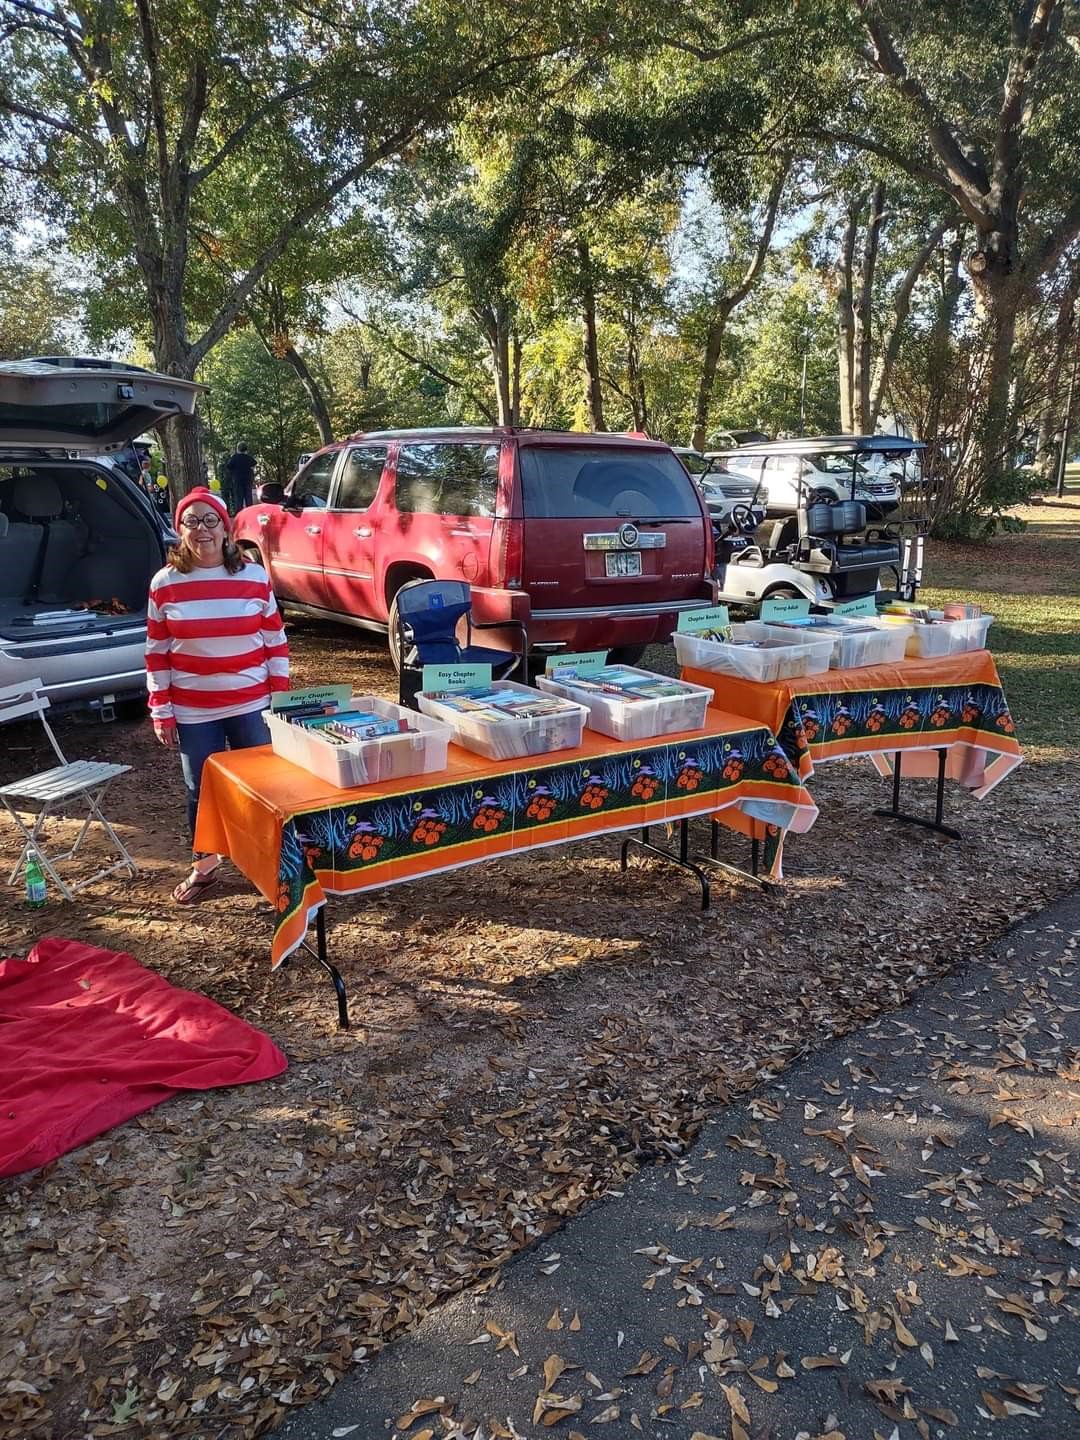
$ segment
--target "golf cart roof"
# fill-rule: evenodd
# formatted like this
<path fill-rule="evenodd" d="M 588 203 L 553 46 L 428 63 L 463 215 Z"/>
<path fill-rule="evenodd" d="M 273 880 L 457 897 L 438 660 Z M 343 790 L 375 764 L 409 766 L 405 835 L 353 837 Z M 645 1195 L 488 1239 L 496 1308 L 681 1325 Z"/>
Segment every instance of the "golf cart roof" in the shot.
<path fill-rule="evenodd" d="M 840 435 L 806 437 L 745 444 L 733 449 L 709 451 L 709 455 L 721 456 L 755 454 L 809 455 L 823 452 L 859 454 L 871 453 L 892 454 L 906 454 L 926 448 L 923 442 L 911 438 L 892 436 Z"/>
<path fill-rule="evenodd" d="M 171 416 L 193 413 L 196 397 L 207 387 L 123 362 L 85 357 L 46 357 L 16 361 L 0 361 L 0 453 L 31 448 L 101 454 L 122 449 L 135 437 Z"/>

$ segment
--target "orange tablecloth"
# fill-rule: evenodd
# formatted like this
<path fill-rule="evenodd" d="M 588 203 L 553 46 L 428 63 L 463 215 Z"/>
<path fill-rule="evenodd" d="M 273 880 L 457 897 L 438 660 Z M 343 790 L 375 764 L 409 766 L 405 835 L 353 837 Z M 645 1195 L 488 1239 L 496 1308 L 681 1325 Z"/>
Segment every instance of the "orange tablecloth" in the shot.
<path fill-rule="evenodd" d="M 837 670 L 796 679 L 760 683 L 690 668 L 683 669 L 683 679 L 712 688 L 717 703 L 768 726 L 804 781 L 812 775 L 816 764 L 857 756 L 868 756 L 883 775 L 891 772 L 890 754 L 904 750 L 904 775 L 937 774 L 936 750 L 947 749 L 947 775 L 970 788 L 978 799 L 985 795 L 1021 762 L 1022 756 L 994 660 L 986 650 L 927 660 L 909 659 L 893 664 Z"/>
<path fill-rule="evenodd" d="M 818 812 L 766 725 L 711 707 L 703 731 L 624 744 L 587 730 L 581 748 L 510 761 L 491 761 L 451 744 L 447 770 L 349 790 L 337 789 L 262 747 L 211 756 L 203 772 L 196 836 L 197 849 L 227 854 L 277 910 L 271 956 L 275 967 L 302 941 L 312 917 L 327 895 L 356 893 L 520 851 L 691 816 L 738 809 L 748 825 L 752 816 L 785 829 L 808 830 Z"/>

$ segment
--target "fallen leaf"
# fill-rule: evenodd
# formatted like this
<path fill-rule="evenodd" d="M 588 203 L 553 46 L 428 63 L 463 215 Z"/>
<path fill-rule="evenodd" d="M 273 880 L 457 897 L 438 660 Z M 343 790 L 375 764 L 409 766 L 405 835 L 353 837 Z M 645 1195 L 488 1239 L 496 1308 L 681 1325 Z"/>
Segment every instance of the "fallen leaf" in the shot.
<path fill-rule="evenodd" d="M 828 1355 L 819 1355 L 801 1358 L 801 1366 L 807 1370 L 814 1370 L 822 1368 L 840 1368 L 840 1361 L 836 1356 Z"/>
<path fill-rule="evenodd" d="M 394 1423 L 396 1428 L 400 1430 L 406 1430 L 418 1419 L 424 1415 L 432 1413 L 442 1408 L 446 1403 L 444 1395 L 435 1397 L 428 1397 L 415 1401 L 408 1411 L 397 1417 Z"/>
<path fill-rule="evenodd" d="M 750 1413 L 740 1392 L 736 1386 L 721 1383 L 721 1387 L 727 1399 L 734 1417 L 746 1424 L 750 1424 Z"/>
<path fill-rule="evenodd" d="M 546 1327 L 548 1331 L 560 1331 L 563 1327 L 563 1323 L 561 1319 L 560 1310 L 557 1308 L 547 1322 Z"/>

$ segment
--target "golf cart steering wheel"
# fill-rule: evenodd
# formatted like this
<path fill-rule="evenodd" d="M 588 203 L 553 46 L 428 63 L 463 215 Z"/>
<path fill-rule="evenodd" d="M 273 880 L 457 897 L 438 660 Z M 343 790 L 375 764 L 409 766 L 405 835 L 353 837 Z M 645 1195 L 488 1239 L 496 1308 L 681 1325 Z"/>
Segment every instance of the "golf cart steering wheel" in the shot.
<path fill-rule="evenodd" d="M 751 507 L 745 504 L 737 503 L 732 507 L 729 517 L 729 523 L 736 532 L 748 536 L 753 534 L 757 528 L 757 520 Z"/>

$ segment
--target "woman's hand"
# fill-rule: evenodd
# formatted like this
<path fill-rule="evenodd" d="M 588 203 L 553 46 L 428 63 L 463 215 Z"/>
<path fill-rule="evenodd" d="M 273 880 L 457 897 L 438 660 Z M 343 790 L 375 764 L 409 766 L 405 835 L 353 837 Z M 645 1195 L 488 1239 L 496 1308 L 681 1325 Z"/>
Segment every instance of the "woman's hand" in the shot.
<path fill-rule="evenodd" d="M 160 744 L 168 748 L 175 748 L 178 744 L 178 731 L 174 721 L 166 721 L 154 719 L 153 726 L 155 737 Z"/>

